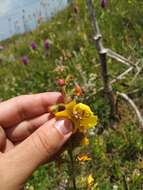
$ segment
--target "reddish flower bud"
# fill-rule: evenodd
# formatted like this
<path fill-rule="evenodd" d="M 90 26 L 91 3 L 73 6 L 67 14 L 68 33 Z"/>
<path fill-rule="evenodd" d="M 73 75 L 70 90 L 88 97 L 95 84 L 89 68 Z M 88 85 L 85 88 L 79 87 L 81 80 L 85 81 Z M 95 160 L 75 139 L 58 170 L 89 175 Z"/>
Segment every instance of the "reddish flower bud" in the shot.
<path fill-rule="evenodd" d="M 65 84 L 65 80 L 63 79 L 59 79 L 58 78 L 57 83 L 59 86 L 64 86 Z"/>
<path fill-rule="evenodd" d="M 75 95 L 78 96 L 82 95 L 82 91 L 81 87 L 77 84 L 76 83 L 75 90 Z"/>

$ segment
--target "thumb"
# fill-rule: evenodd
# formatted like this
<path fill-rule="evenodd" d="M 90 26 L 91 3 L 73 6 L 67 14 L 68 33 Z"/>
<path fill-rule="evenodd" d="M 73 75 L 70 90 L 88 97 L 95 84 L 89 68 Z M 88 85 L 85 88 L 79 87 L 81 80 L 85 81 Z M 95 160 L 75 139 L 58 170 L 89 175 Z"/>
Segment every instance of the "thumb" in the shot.
<path fill-rule="evenodd" d="M 10 184 L 10 190 L 15 189 L 19 188 L 21 184 L 25 183 L 27 179 L 37 167 L 46 161 L 50 160 L 52 156 L 56 154 L 60 149 L 64 143 L 68 140 L 72 133 L 73 128 L 71 123 L 69 120 L 65 119 L 58 120 L 54 119 L 51 119 L 51 120 L 47 122 L 37 130 L 30 136 L 24 141 L 15 148 L 7 153 L 3 156 L 0 162 L 0 167 L 5 169 L 2 171 L 1 169 L 0 176 L 1 178 L 1 172 L 2 172 L 3 178 L 5 184 L 10 183 L 14 183 L 12 184 L 14 185 Z M 5 168 L 3 167 L 7 166 L 7 174 Z M 5 173 L 7 175 L 3 175 Z"/>

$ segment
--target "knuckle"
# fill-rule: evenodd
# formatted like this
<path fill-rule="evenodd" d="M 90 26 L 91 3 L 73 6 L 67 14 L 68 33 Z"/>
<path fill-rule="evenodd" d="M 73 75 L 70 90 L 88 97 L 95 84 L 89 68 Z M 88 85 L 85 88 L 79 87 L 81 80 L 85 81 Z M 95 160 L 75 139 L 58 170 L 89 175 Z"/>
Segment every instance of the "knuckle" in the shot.
<path fill-rule="evenodd" d="M 37 148 L 40 153 L 43 153 L 49 157 L 53 155 L 53 154 L 57 152 L 58 148 L 57 144 L 53 142 L 55 141 L 52 140 L 52 142 L 45 133 L 40 133 L 36 132 L 35 135 L 36 135 L 35 138 L 36 139 L 35 143 Z"/>

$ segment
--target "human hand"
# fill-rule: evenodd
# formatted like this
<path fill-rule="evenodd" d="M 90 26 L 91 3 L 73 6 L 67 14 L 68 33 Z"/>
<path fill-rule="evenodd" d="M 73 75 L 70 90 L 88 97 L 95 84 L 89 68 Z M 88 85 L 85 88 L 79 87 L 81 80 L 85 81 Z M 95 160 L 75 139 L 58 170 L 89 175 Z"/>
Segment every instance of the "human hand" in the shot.
<path fill-rule="evenodd" d="M 50 160 L 61 148 L 64 143 L 68 140 L 72 133 L 72 125 L 70 121 L 66 119 L 56 120 L 52 114 L 48 113 L 48 109 L 51 105 L 62 102 L 63 98 L 61 94 L 56 92 L 49 92 L 35 95 L 26 95 L 17 97 L 4 102 L 0 103 L 0 189 L 7 190 L 17 190 L 21 189 L 28 178 L 37 167 L 46 162 Z"/>

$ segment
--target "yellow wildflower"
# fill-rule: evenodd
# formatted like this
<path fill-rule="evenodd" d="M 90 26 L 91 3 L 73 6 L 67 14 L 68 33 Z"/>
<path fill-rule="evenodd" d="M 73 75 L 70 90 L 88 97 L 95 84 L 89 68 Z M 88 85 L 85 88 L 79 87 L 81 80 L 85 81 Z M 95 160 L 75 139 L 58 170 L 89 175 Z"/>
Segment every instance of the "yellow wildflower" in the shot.
<path fill-rule="evenodd" d="M 94 179 L 92 175 L 91 174 L 87 177 L 87 181 L 88 187 L 89 187 L 93 186 L 94 182 Z"/>
<path fill-rule="evenodd" d="M 81 155 L 80 157 L 80 155 L 77 157 L 78 161 L 84 162 L 85 161 L 90 161 L 91 159 L 92 158 L 87 155 Z"/>
<path fill-rule="evenodd" d="M 81 132 L 83 132 L 87 129 L 93 127 L 97 124 L 97 116 L 95 115 L 94 114 L 91 110 L 89 106 L 82 103 L 76 103 L 76 101 L 74 100 L 68 104 L 65 105 L 65 110 L 63 111 L 58 112 L 54 115 L 56 115 L 56 117 L 66 117 L 72 121 L 75 127 L 75 132 L 77 129 Z"/>
<path fill-rule="evenodd" d="M 81 141 L 81 145 L 89 145 L 89 139 L 86 137 L 84 137 Z"/>

